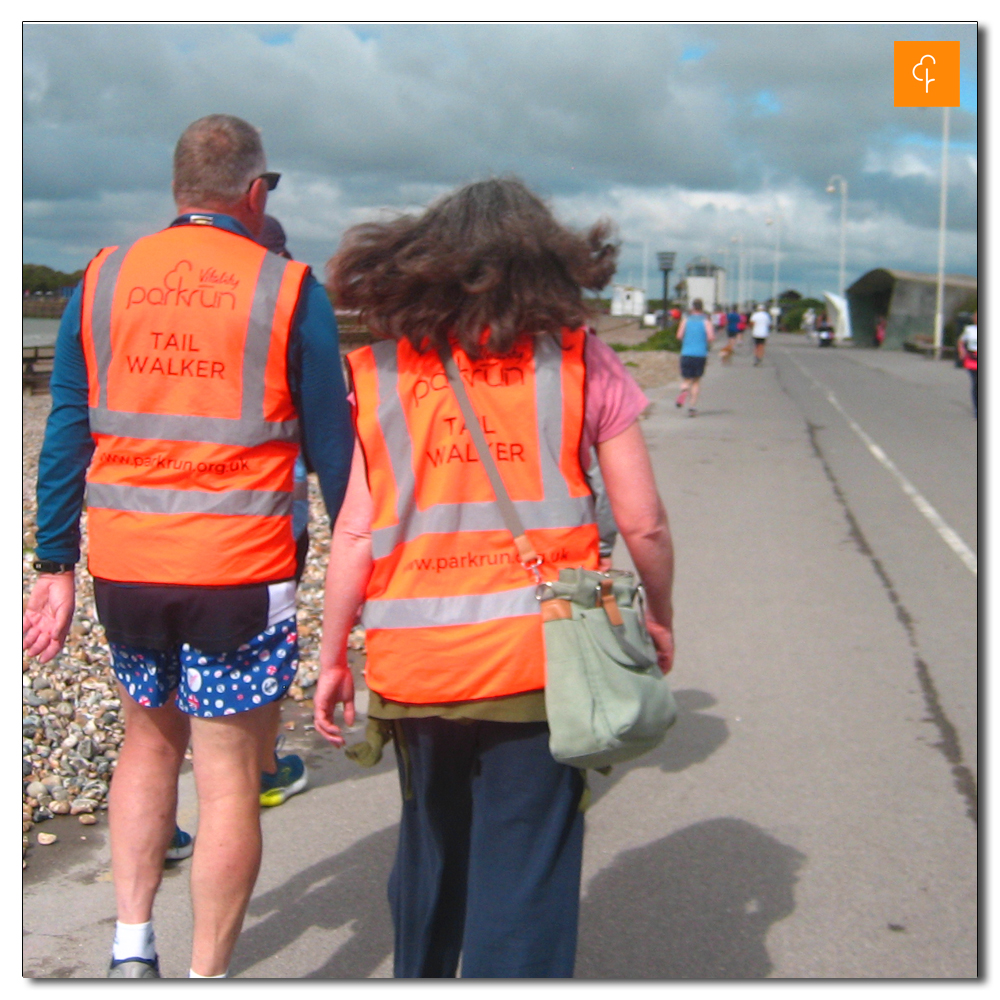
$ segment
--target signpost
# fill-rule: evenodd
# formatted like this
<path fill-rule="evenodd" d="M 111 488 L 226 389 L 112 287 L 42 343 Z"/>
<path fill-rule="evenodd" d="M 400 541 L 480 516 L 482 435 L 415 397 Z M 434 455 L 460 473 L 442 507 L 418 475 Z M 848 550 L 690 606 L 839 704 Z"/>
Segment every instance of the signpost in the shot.
<path fill-rule="evenodd" d="M 676 256 L 676 252 L 658 252 L 657 257 L 659 269 L 663 272 L 663 309 L 664 319 L 663 324 L 665 328 L 667 324 L 667 315 L 669 296 L 669 275 L 674 266 Z"/>

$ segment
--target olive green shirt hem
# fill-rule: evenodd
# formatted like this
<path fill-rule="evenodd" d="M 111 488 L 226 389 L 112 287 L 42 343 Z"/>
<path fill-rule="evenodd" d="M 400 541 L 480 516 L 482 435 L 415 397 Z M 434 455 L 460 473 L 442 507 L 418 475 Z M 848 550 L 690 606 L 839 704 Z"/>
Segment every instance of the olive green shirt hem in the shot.
<path fill-rule="evenodd" d="M 384 698 L 376 692 L 369 690 L 368 718 L 394 720 L 405 718 L 418 718 L 437 717 L 451 719 L 481 720 L 507 722 L 539 722 L 548 720 L 545 709 L 544 689 L 503 697 L 437 704 L 415 704 L 395 702 Z"/>

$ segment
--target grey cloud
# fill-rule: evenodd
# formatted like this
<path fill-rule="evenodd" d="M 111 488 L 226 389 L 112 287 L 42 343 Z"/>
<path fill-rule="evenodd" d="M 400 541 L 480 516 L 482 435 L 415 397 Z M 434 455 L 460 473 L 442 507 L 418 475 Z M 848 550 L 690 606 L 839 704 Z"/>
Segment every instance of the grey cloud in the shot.
<path fill-rule="evenodd" d="M 547 196 L 583 198 L 596 205 L 611 187 L 753 192 L 801 187 L 818 193 L 832 172 L 850 177 L 854 213 L 867 211 L 922 227 L 936 224 L 935 180 L 866 169 L 873 155 L 887 159 L 912 135 L 938 141 L 941 113 L 891 107 L 892 40 L 905 37 L 961 38 L 964 57 L 975 67 L 975 26 L 809 25 L 676 25 L 365 26 L 311 25 L 33 25 L 24 30 L 24 194 L 35 203 L 60 207 L 51 214 L 64 229 L 66 245 L 82 245 L 94 232 L 83 203 L 117 204 L 101 197 L 147 193 L 146 205 L 168 203 L 170 156 L 178 134 L 190 120 L 216 110 L 241 115 L 262 128 L 270 165 L 290 176 L 274 198 L 275 210 L 302 221 L 302 246 L 325 259 L 340 233 L 314 233 L 317 217 L 332 228 L 345 225 L 380 206 L 420 203 L 414 192 L 438 192 L 480 175 L 516 172 Z M 967 231 L 976 225 L 976 183 L 956 187 L 951 221 Z M 952 116 L 953 138 L 975 142 L 976 116 L 956 111 Z M 336 198 L 310 213 L 309 192 L 336 188 Z M 35 215 L 26 215 L 25 239 L 42 238 Z M 764 91 L 780 110 L 772 115 L 756 99 Z M 683 59 L 691 49 L 703 50 L 701 58 Z M 147 229 L 163 223 L 160 215 L 146 221 Z"/>

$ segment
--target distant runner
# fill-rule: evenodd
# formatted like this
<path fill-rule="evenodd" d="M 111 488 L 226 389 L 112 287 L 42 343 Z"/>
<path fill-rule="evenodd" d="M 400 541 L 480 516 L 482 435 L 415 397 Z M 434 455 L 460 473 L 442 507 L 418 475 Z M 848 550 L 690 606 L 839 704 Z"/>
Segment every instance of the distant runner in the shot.
<path fill-rule="evenodd" d="M 762 365 L 767 339 L 770 333 L 771 319 L 769 313 L 762 306 L 758 305 L 750 318 L 754 343 L 754 366 Z"/>

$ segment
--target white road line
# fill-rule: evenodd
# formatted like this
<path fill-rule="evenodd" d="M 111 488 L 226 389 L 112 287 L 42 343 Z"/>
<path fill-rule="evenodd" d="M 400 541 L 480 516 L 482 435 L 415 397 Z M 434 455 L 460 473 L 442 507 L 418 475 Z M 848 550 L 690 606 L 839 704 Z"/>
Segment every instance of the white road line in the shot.
<path fill-rule="evenodd" d="M 936 510 L 903 474 L 882 449 L 846 412 L 832 392 L 809 373 L 789 351 L 783 351 L 806 378 L 811 381 L 841 415 L 873 456 L 896 480 L 917 509 L 931 524 L 940 536 L 973 574 L 977 576 L 977 556 L 952 528 L 944 520 Z"/>

